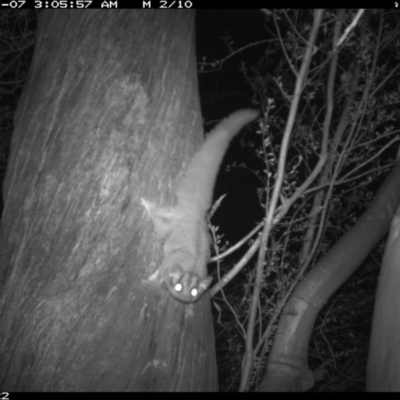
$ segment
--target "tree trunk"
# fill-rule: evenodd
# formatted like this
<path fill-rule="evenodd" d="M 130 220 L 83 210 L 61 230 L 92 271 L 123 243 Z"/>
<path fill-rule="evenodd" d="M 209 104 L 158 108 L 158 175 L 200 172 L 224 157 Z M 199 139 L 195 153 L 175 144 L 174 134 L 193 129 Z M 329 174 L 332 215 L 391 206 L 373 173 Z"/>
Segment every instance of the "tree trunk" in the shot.
<path fill-rule="evenodd" d="M 140 203 L 141 196 L 165 204 L 173 203 L 175 182 L 195 148 L 194 130 L 197 143 L 202 137 L 194 45 L 194 14 L 189 11 L 79 11 L 46 11 L 40 14 L 37 42 L 29 75 L 15 118 L 16 124 L 4 190 L 5 206 L 0 234 L 0 315 L 0 386 L 3 391 L 45 391 L 216 390 L 217 382 L 214 337 L 209 298 L 207 294 L 197 303 L 186 306 L 176 301 L 162 288 L 148 284 L 147 279 L 156 269 L 161 259 L 161 245 L 155 239 L 152 224 Z"/>
<path fill-rule="evenodd" d="M 379 279 L 374 311 L 367 372 L 367 391 L 387 391 L 400 392 L 400 386 L 400 285 L 400 207 L 398 207 L 396 214 L 393 219 L 390 234 L 387 242 Z"/>
<path fill-rule="evenodd" d="M 270 354 L 265 378 L 259 389 L 261 391 L 304 391 L 309 389 L 314 385 L 315 374 L 309 370 L 307 361 L 309 341 L 317 315 L 331 295 L 345 282 L 387 232 L 395 210 L 398 206 L 400 201 L 400 163 L 398 163 L 385 180 L 368 209 L 359 219 L 353 228 L 344 235 L 338 242 L 313 268 L 296 288 L 288 301 L 280 318 L 275 341 Z M 398 369 L 393 373 L 398 373 Z"/>

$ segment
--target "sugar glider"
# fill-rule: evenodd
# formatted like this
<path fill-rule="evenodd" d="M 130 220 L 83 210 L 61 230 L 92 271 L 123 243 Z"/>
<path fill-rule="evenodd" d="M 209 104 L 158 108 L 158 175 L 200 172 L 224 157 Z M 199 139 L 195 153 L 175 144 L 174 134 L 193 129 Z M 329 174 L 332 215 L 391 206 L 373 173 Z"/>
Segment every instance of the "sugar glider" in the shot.
<path fill-rule="evenodd" d="M 177 187 L 176 193 L 177 201 L 175 206 L 164 207 L 142 199 L 142 203 L 151 217 L 157 237 L 163 244 L 163 259 L 161 265 L 149 279 L 149 282 L 164 283 L 172 296 L 181 302 L 188 303 L 197 301 L 210 285 L 212 279 L 207 273 L 207 264 L 209 257 L 209 240 L 206 223 L 206 214 L 211 205 L 214 186 L 220 165 L 231 139 L 247 124 L 257 118 L 260 112 L 250 109 L 238 110 L 219 123 L 207 137 L 203 145 L 194 155 Z"/>

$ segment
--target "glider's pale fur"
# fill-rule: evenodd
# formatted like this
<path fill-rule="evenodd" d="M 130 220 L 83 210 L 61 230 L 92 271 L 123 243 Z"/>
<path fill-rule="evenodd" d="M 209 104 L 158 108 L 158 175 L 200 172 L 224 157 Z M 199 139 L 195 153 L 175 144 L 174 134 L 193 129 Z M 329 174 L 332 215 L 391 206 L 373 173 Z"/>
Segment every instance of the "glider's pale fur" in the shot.
<path fill-rule="evenodd" d="M 212 201 L 213 189 L 220 165 L 230 141 L 244 126 L 255 119 L 259 113 L 250 109 L 244 109 L 236 112 L 220 122 L 216 127 L 207 137 L 203 145 L 193 156 L 177 188 L 176 192 L 177 202 L 174 207 L 162 207 L 142 199 L 142 203 L 151 216 L 158 239 L 163 242 L 163 260 L 158 270 L 148 279 L 160 283 L 164 282 L 172 296 L 177 300 L 187 303 L 196 301 L 207 289 L 212 279 L 207 273 L 207 264 L 209 257 L 209 241 L 205 218 Z"/>

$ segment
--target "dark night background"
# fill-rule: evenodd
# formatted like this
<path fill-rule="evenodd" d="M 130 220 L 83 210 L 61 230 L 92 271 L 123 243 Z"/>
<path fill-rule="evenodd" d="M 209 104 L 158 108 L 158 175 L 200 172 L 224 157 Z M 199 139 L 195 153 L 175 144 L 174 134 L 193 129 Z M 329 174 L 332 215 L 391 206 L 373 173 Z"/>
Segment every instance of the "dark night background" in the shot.
<path fill-rule="evenodd" d="M 238 54 L 231 56 L 226 42 L 232 40 L 234 49 L 239 49 L 252 43 L 268 40 L 270 34 L 265 26 L 265 16 L 258 10 L 248 9 L 226 10 L 210 10 L 197 11 L 196 28 L 197 58 L 200 65 L 203 61 L 210 62 L 227 58 L 224 62 L 216 68 L 207 67 L 198 75 L 201 106 L 205 124 L 205 131 L 209 132 L 218 120 L 241 108 L 261 108 L 260 103 L 241 70 L 244 62 L 249 69 L 255 66 L 263 50 L 263 44 L 242 49 Z M 212 222 L 220 228 L 220 233 L 232 244 L 239 240 L 262 220 L 264 211 L 260 204 L 257 189 L 261 187 L 261 182 L 252 171 L 263 169 L 262 161 L 255 157 L 255 148 L 261 144 L 261 136 L 255 133 L 257 124 L 253 124 L 251 129 L 245 129 L 232 143 L 220 172 L 215 191 L 215 199 L 227 194 Z M 373 299 L 380 260 L 380 254 L 378 249 L 364 263 L 368 266 L 355 274 L 335 295 L 327 304 L 326 309 L 332 308 L 334 304 L 342 304 L 337 330 L 353 328 L 348 337 L 341 332 L 336 334 L 339 348 L 336 352 L 337 365 L 332 366 L 331 375 L 342 381 L 348 370 L 354 370 L 360 375 L 346 386 L 335 386 L 341 390 L 363 390 L 365 369 L 361 370 L 362 362 L 366 362 L 367 350 L 372 313 Z M 1 183 L 4 178 L 12 129 L 12 116 L 23 87 L 23 82 L 13 86 L 13 90 L 6 84 L 7 80 L 13 81 L 16 75 L 12 72 L 17 67 L 26 69 L 22 75 L 26 76 L 33 51 L 33 46 L 28 46 L 18 56 L 20 62 L 13 64 L 13 54 L 2 60 L 3 69 L 8 65 L 12 66 L 9 72 L 2 71 L 1 98 L 0 179 Z M 234 374 L 226 360 L 233 349 L 225 344 L 235 332 L 224 332 L 228 329 L 217 322 L 219 315 L 214 306 L 216 319 L 217 353 L 219 358 L 219 377 L 222 390 L 237 390 L 236 383 L 231 386 L 230 375 Z M 310 363 L 319 366 L 323 361 L 316 349 L 322 347 L 321 338 L 315 338 L 311 342 Z M 34 10 L 21 10 L 28 22 L 27 25 L 33 38 L 37 23 Z M 10 15 L 7 23 L 5 16 L 1 17 L 3 29 L 18 17 Z M 379 186 L 384 176 L 371 183 L 370 189 L 375 191 Z M 332 390 L 336 387 L 315 385 L 314 390 Z M 246 165 L 246 167 L 229 168 L 233 163 Z M 237 255 L 229 258 L 228 262 L 232 263 L 238 259 Z M 255 264 L 253 259 L 245 273 Z M 238 281 L 245 280 L 245 274 Z M 15 30 L 16 37 L 21 33 Z M 359 213 L 365 211 L 361 206 Z"/>

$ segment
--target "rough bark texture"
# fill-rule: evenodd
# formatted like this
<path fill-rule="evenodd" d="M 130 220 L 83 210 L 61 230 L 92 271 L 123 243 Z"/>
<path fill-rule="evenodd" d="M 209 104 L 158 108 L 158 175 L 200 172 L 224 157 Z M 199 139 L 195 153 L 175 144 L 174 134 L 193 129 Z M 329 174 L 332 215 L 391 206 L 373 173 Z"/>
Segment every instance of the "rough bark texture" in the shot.
<path fill-rule="evenodd" d="M 374 311 L 367 372 L 367 391 L 387 391 L 400 392 L 400 207 L 398 207 L 395 217 L 393 219 L 390 234 L 387 242 L 379 279 Z"/>
<path fill-rule="evenodd" d="M 394 213 L 400 202 L 400 162 L 388 176 L 366 212 L 361 216 L 353 228 L 345 234 L 331 250 L 321 259 L 296 288 L 289 300 L 281 316 L 275 341 L 270 355 L 265 379 L 260 387 L 259 391 L 304 391 L 309 389 L 314 385 L 315 374 L 309 370 L 307 359 L 310 336 L 318 313 L 329 298 L 350 276 L 387 232 Z"/>
<path fill-rule="evenodd" d="M 35 51 L 27 83 L 15 117 L 16 126 L 4 189 L 5 206 L 0 233 L 0 386 L 3 391 L 27 390 L 46 391 L 212 390 L 217 389 L 217 381 L 213 326 L 208 294 L 194 305 L 185 306 L 171 298 L 166 291 L 145 283 L 160 261 L 161 247 L 154 237 L 152 225 L 140 203 L 141 196 L 164 204 L 172 204 L 176 180 L 196 146 L 191 131 L 202 134 L 194 51 L 194 14 L 184 11 L 63 11 L 41 12 Z"/>

